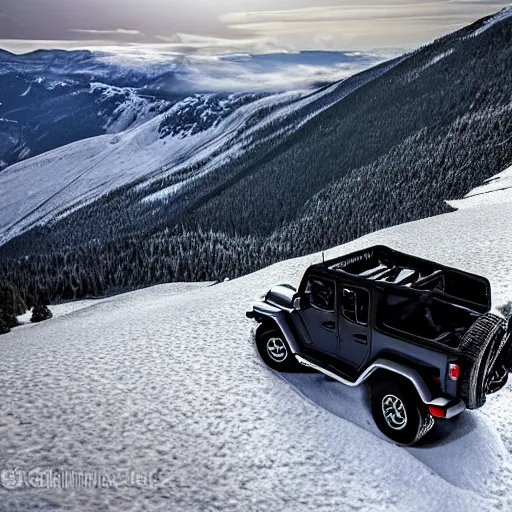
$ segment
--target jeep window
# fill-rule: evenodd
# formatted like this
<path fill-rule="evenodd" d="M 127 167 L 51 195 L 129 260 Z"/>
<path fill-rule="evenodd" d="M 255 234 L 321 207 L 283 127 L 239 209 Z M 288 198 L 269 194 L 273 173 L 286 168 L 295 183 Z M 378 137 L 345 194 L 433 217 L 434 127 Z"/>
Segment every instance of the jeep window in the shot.
<path fill-rule="evenodd" d="M 397 292 L 387 294 L 383 299 L 380 309 L 380 318 L 384 327 L 390 328 L 431 340 L 436 339 L 440 333 L 432 317 L 430 306 L 431 300 L 428 293 L 419 293 L 415 296 L 405 296 Z"/>
<path fill-rule="evenodd" d="M 435 340 L 443 339 L 445 344 L 451 344 L 458 345 L 458 341 L 477 318 L 478 313 L 466 308 L 458 306 L 434 297 L 429 293 L 420 293 L 416 296 L 405 296 L 396 291 L 383 296 L 381 304 L 378 323 L 387 328 L 411 334 L 424 339 Z"/>
<path fill-rule="evenodd" d="M 369 305 L 369 294 L 366 290 L 355 288 L 353 289 L 344 287 L 342 294 L 342 313 L 345 318 L 351 322 L 364 326 L 368 325 Z"/>
<path fill-rule="evenodd" d="M 334 282 L 317 278 L 310 278 L 307 285 L 306 293 L 310 298 L 310 304 L 315 308 L 330 312 L 334 312 L 335 294 L 335 286 Z"/>

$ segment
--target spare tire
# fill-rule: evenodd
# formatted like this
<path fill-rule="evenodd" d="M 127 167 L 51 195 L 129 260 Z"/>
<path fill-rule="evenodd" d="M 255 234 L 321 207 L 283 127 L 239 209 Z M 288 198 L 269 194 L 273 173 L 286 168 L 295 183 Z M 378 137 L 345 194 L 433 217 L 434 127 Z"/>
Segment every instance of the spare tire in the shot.
<path fill-rule="evenodd" d="M 505 333 L 506 327 L 504 319 L 496 315 L 488 313 L 477 319 L 461 340 L 459 348 L 468 359 L 468 363 L 463 372 L 460 385 L 461 397 L 468 409 L 476 409 L 484 405 L 486 398 L 488 378 L 506 341 Z"/>
<path fill-rule="evenodd" d="M 508 371 L 508 372 L 512 372 L 512 333 L 509 332 L 506 337 L 506 341 L 504 349 L 503 348 L 504 354 L 503 359 L 504 365 Z"/>
<path fill-rule="evenodd" d="M 507 330 L 505 346 L 503 350 L 503 361 L 504 365 L 508 372 L 512 372 L 512 316 L 508 321 L 507 326 Z"/>

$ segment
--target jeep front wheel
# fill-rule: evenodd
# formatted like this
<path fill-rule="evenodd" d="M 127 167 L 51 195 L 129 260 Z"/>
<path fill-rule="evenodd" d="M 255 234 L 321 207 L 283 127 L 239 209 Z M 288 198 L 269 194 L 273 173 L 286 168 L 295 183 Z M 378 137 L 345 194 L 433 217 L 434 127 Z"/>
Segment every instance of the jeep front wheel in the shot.
<path fill-rule="evenodd" d="M 419 397 L 415 389 L 407 381 L 385 380 L 373 383 L 371 397 L 373 418 L 380 431 L 397 444 L 409 446 L 415 444 L 434 427 L 434 421 L 426 406 Z"/>
<path fill-rule="evenodd" d="M 299 364 L 292 353 L 284 336 L 280 330 L 275 328 L 268 328 L 268 326 L 260 326 L 256 333 L 256 345 L 259 353 L 264 362 L 271 368 L 280 372 L 294 372 L 299 371 Z"/>

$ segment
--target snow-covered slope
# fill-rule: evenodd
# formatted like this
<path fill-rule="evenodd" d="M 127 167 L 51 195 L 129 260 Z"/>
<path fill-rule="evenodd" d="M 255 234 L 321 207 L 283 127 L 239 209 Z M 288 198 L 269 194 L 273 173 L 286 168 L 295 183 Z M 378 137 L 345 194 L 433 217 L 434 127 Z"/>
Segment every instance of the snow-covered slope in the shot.
<path fill-rule="evenodd" d="M 78 141 L 68 145 L 11 166 L 0 173 L 0 189 L 2 196 L 0 207 L 0 244 L 33 226 L 59 217 L 115 189 L 141 178 L 149 179 L 153 174 L 161 172 L 172 173 L 176 167 L 202 160 L 228 146 L 231 151 L 237 149 L 235 137 L 245 124 L 262 109 L 275 108 L 308 95 L 305 93 L 283 93 L 261 99 L 238 109 L 221 122 L 211 122 L 203 131 L 184 128 L 174 128 L 174 135 L 167 130 L 169 116 L 178 116 L 181 109 L 189 106 L 188 99 L 174 106 L 170 113 L 158 115 L 149 121 L 119 134 L 109 134 Z M 205 113 L 205 108 L 193 113 L 197 123 Z"/>
<path fill-rule="evenodd" d="M 253 325 L 243 314 L 252 299 L 277 281 L 297 284 L 305 268 L 322 257 L 318 255 L 284 262 L 240 279 L 174 296 L 166 287 L 152 288 L 98 302 L 94 306 L 1 336 L 0 380 L 2 415 L 0 422 L 0 468 L 39 472 L 50 470 L 100 471 L 103 475 L 129 469 L 137 474 L 155 472 L 158 476 L 151 487 L 144 483 L 104 489 L 72 490 L 23 488 L 15 491 L 0 490 L 0 502 L 5 509 L 143 510 L 304 511 L 314 510 L 415 511 L 483 511 L 512 509 L 512 435 L 509 427 L 512 416 L 512 387 L 492 397 L 481 411 L 464 413 L 459 419 L 437 429 L 435 438 L 415 448 L 403 449 L 388 443 L 372 424 L 365 389 L 350 390 L 314 374 L 279 376 L 262 365 L 250 341 Z M 487 276 L 491 280 L 496 308 L 512 300 L 512 231 L 507 229 L 512 215 L 512 200 L 499 206 L 485 204 L 375 233 L 328 252 L 327 258 L 379 243 Z"/>
<path fill-rule="evenodd" d="M 481 205 L 496 205 L 497 208 L 500 204 L 512 202 L 512 165 L 511 167 L 487 180 L 483 185 L 474 189 L 461 200 L 455 200 L 447 202 L 454 208 L 459 209 L 470 208 Z"/>

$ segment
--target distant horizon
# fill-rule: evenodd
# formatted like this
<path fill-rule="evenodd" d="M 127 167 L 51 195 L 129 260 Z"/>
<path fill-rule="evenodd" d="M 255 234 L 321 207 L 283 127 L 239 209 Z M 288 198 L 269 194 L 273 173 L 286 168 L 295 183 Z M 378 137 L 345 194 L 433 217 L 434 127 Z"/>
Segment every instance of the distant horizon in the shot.
<path fill-rule="evenodd" d="M 112 44 L 84 46 L 71 46 L 67 47 L 57 46 L 36 46 L 26 49 L 23 44 L 22 48 L 15 43 L 3 45 L 4 41 L 0 40 L 0 50 L 14 55 L 21 56 L 41 51 L 62 51 L 67 52 L 84 51 L 88 51 L 92 53 L 116 53 L 129 55 L 141 52 L 149 52 L 153 51 L 158 55 L 198 57 L 217 57 L 226 58 L 247 55 L 255 56 L 274 55 L 295 55 L 307 53 L 346 54 L 363 55 L 377 53 L 388 54 L 391 56 L 412 51 L 424 45 L 430 43 L 428 41 L 419 45 L 411 44 L 393 47 L 385 46 L 360 49 L 345 48 L 335 49 L 312 48 L 290 49 L 268 49 L 259 53 L 252 51 L 243 51 L 234 49 L 230 51 L 215 53 L 192 53 L 180 52 L 169 48 L 166 44 L 143 45 L 112 45 Z"/>
<path fill-rule="evenodd" d="M 46 0 L 43 8 L 38 0 L 28 0 L 22 5 L 14 0 L 4 0 L 5 5 L 0 6 L 0 48 L 15 54 L 22 54 L 41 49 L 107 51 L 111 49 L 122 52 L 128 49 L 140 48 L 184 54 L 214 55 L 232 53 L 266 54 L 273 53 L 297 53 L 303 51 L 323 51 L 334 52 L 416 48 L 509 6 L 509 0 L 441 0 L 434 2 L 415 0 L 362 0 L 355 4 L 348 0 L 326 0 L 329 5 L 318 5 L 317 0 L 283 0 L 278 11 L 270 0 L 220 0 L 214 4 L 205 0 L 190 0 L 184 5 L 176 0 L 148 0 L 142 5 L 136 0 L 123 0 L 123 9 L 119 9 L 118 0 L 91 0 L 85 3 L 80 0 Z"/>

